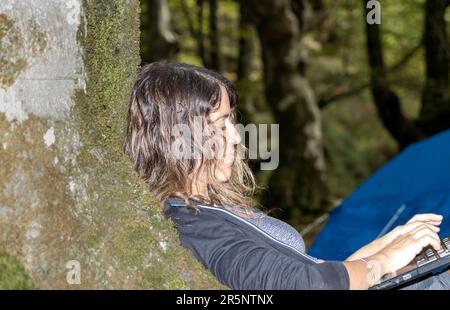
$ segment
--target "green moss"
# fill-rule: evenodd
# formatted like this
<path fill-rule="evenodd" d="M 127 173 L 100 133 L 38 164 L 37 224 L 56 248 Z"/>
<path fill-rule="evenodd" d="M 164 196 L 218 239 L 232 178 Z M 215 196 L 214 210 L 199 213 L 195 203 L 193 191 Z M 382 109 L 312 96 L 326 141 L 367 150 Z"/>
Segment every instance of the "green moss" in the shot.
<path fill-rule="evenodd" d="M 139 53 L 139 2 L 135 0 L 127 1 L 100 1 L 84 0 L 83 5 L 86 18 L 82 23 L 78 37 L 85 49 L 85 63 L 88 69 L 87 100 L 80 100 L 76 107 L 76 116 L 85 137 L 90 138 L 85 140 L 90 145 L 102 146 L 107 147 L 112 146 L 117 148 L 120 144 L 125 122 L 126 113 L 126 105 L 131 91 L 131 87 L 140 62 Z M 87 34 L 81 33 L 86 25 Z"/>
<path fill-rule="evenodd" d="M 0 69 L 0 88 L 5 88 L 11 86 L 17 78 L 21 72 L 23 72 L 27 66 L 27 60 L 19 56 L 23 45 L 23 40 L 21 36 L 20 31 L 15 25 L 13 20 L 4 13 L 0 13 Z"/>
<path fill-rule="evenodd" d="M 0 13 L 0 69 L 0 87 L 6 88 L 12 85 L 20 74 L 25 70 L 28 64 L 28 60 L 22 56 L 21 50 L 24 48 L 24 39 L 22 38 L 21 31 L 15 24 L 13 19 L 3 13 Z M 30 41 L 28 42 L 26 47 L 31 49 L 31 57 L 36 57 L 43 53 L 47 45 L 47 38 L 45 33 L 40 30 L 38 26 L 34 21 L 30 20 L 28 23 L 28 29 Z"/>
<path fill-rule="evenodd" d="M 37 288 L 32 279 L 28 274 L 22 264 L 18 261 L 4 252 L 0 251 L 0 289 L 4 290 L 15 289 L 35 289 Z"/>
<path fill-rule="evenodd" d="M 107 287 L 169 289 L 222 288 L 215 278 L 188 252 L 179 245 L 177 233 L 163 217 L 162 212 L 152 198 L 143 181 L 137 177 L 128 158 L 122 153 L 122 144 L 125 132 L 128 103 L 133 83 L 140 65 L 139 50 L 139 2 L 135 0 L 104 1 L 94 0 L 83 0 L 84 15 L 76 37 L 85 52 L 83 56 L 87 71 L 87 89 L 75 92 L 74 122 L 82 143 L 77 158 L 77 166 L 90 176 L 86 188 L 89 205 L 82 205 L 83 211 L 79 214 L 92 214 L 93 224 L 78 227 L 82 236 L 80 244 L 83 253 L 96 253 L 91 255 L 87 254 L 82 264 L 91 269 L 85 273 L 84 286 L 97 286 L 98 281 Z M 70 173 L 73 178 L 78 179 L 76 172 Z"/>

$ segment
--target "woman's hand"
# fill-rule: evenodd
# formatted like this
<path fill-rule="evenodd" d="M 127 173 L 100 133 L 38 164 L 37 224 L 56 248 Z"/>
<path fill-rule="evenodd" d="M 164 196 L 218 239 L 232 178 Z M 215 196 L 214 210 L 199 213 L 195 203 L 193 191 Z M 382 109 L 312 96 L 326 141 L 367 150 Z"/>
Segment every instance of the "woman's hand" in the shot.
<path fill-rule="evenodd" d="M 418 214 L 414 216 L 404 225 L 398 226 L 383 236 L 377 239 L 360 249 L 349 257 L 346 261 L 351 261 L 361 257 L 368 257 L 373 255 L 381 250 L 389 244 L 395 239 L 400 236 L 408 233 L 412 231 L 422 225 L 425 225 L 436 233 L 440 230 L 438 226 L 441 224 L 443 217 L 440 215 L 430 213 L 426 214 Z"/>
<path fill-rule="evenodd" d="M 368 256 L 363 255 L 364 248 L 357 252 L 344 262 L 344 264 L 349 274 L 351 289 L 366 289 L 377 282 L 384 274 L 394 272 L 405 266 L 412 261 L 417 254 L 421 252 L 424 247 L 430 245 L 436 250 L 440 250 L 441 246 L 440 239 L 436 231 L 437 227 L 428 223 L 422 222 L 419 224 L 412 224 L 418 221 L 412 221 L 396 229 L 396 237 L 376 253 Z M 370 271 L 366 265 L 366 261 L 371 266 Z M 364 260 L 357 259 L 364 258 Z"/>
<path fill-rule="evenodd" d="M 438 227 L 441 223 L 443 218 L 442 215 L 432 214 L 431 212 L 426 214 L 418 214 L 414 216 L 404 225 L 398 226 L 388 233 L 383 236 L 379 238 L 380 242 L 383 247 L 390 243 L 399 236 L 409 232 L 417 228 L 422 224 L 426 224 L 428 226 L 436 232 L 440 231 Z"/>
<path fill-rule="evenodd" d="M 424 247 L 430 245 L 437 251 L 441 249 L 440 239 L 436 231 L 436 226 L 423 223 L 410 231 L 399 235 L 375 255 L 379 254 L 384 259 L 380 262 L 381 272 L 381 276 L 387 273 L 394 272 L 405 266 L 413 260 L 415 256 L 421 252 Z"/>

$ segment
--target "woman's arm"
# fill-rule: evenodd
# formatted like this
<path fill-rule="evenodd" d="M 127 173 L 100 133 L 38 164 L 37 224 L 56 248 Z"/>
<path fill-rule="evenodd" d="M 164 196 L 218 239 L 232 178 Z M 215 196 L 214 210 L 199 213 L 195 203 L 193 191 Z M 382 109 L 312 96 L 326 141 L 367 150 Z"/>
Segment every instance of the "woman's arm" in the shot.
<path fill-rule="evenodd" d="M 349 275 L 350 283 L 350 289 L 367 289 L 378 281 L 384 274 L 396 271 L 405 266 L 426 246 L 431 245 L 437 250 L 441 249 L 440 239 L 436 232 L 436 227 L 425 223 L 422 223 L 410 231 L 400 234 L 383 248 L 376 253 L 367 257 L 359 256 L 363 251 L 357 252 L 343 263 L 346 268 Z"/>
<path fill-rule="evenodd" d="M 186 224 L 178 226 L 179 237 L 182 245 L 191 251 L 198 260 L 209 270 L 214 274 L 219 281 L 233 289 L 255 290 L 278 290 L 323 289 L 344 290 L 350 287 L 348 273 L 343 263 L 338 261 L 327 261 L 320 264 L 289 254 L 274 247 L 265 241 L 258 235 L 250 234 L 242 227 L 229 222 L 202 210 L 198 220 L 186 218 Z"/>
<path fill-rule="evenodd" d="M 350 290 L 355 290 L 356 289 L 363 290 L 367 289 L 376 283 L 383 275 L 387 273 L 386 269 L 389 263 L 388 258 L 381 253 L 368 257 L 364 258 L 365 261 L 357 259 L 350 261 L 344 261 L 344 265 L 346 268 L 349 275 L 350 283 Z"/>
<path fill-rule="evenodd" d="M 394 239 L 415 229 L 421 225 L 425 224 L 431 229 L 438 233 L 439 230 L 438 225 L 440 225 L 442 221 L 442 216 L 435 214 L 418 214 L 413 217 L 404 225 L 398 226 L 388 233 L 365 246 L 360 249 L 349 257 L 348 256 L 347 261 L 351 261 L 361 257 L 368 257 L 373 255 L 377 253 L 384 248 L 387 244 L 391 243 Z"/>
<path fill-rule="evenodd" d="M 175 218 L 183 218 L 183 222 L 178 223 L 178 231 L 182 245 L 191 251 L 198 260 L 217 277 L 219 281 L 234 289 L 347 289 L 366 289 L 373 283 L 368 277 L 367 265 L 361 260 L 340 262 L 334 261 L 327 261 L 319 264 L 303 261 L 279 251 L 266 243 L 260 238 L 255 238 L 246 232 L 239 226 L 229 222 L 211 212 L 202 211 L 199 216 L 191 217 L 185 214 L 176 214 Z M 423 247 L 433 242 L 437 236 L 428 226 L 424 225 L 406 235 L 400 236 L 387 245 L 377 253 L 364 257 L 370 262 L 377 265 L 379 270 L 376 281 L 384 274 L 398 269 L 410 262 Z M 434 241 L 435 246 L 441 246 L 438 242 Z M 416 243 L 415 238 L 420 239 Z"/>

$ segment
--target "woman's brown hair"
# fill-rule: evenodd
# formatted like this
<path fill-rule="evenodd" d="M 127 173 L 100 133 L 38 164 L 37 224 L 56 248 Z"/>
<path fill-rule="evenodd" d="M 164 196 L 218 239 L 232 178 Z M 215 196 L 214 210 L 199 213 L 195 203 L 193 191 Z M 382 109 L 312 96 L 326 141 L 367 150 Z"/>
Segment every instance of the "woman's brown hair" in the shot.
<path fill-rule="evenodd" d="M 252 197 L 256 188 L 255 179 L 246 161 L 240 154 L 245 154 L 246 148 L 241 144 L 237 144 L 236 158 L 233 164 L 231 176 L 228 182 L 219 182 L 215 177 L 213 172 L 216 159 L 205 158 L 201 146 L 194 142 L 194 136 L 200 134 L 194 123 L 194 117 L 200 117 L 205 127 L 209 121 L 208 117 L 210 112 L 217 108 L 221 101 L 221 86 L 225 88 L 229 98 L 230 106 L 233 110 L 238 105 L 239 97 L 234 87 L 226 78 L 211 70 L 193 65 L 176 63 L 152 63 L 143 66 L 135 82 L 130 101 L 127 122 L 127 130 L 123 150 L 130 158 L 137 173 L 145 182 L 158 201 L 162 203 L 171 196 L 177 196 L 184 199 L 191 206 L 189 199 L 194 199 L 204 203 L 225 206 L 242 207 L 247 215 L 254 210 Z M 201 158 L 180 158 L 175 155 L 171 147 L 176 135 L 174 129 L 177 124 L 186 124 L 193 133 L 191 141 L 187 141 L 190 150 L 199 151 Z M 207 181 L 207 196 L 192 196 L 192 183 L 187 180 L 197 180 L 200 167 L 206 167 Z"/>

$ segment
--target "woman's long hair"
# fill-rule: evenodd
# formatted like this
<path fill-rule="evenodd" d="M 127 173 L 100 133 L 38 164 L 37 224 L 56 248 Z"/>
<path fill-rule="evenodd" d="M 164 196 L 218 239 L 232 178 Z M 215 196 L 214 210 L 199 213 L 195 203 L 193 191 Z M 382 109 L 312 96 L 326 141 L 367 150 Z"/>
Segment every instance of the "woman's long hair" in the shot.
<path fill-rule="evenodd" d="M 235 206 L 243 208 L 247 215 L 256 209 L 252 198 L 256 188 L 255 179 L 245 159 L 246 149 L 242 144 L 238 144 L 230 178 L 227 182 L 221 182 L 215 178 L 214 169 L 217 159 L 205 156 L 201 145 L 194 139 L 205 133 L 199 132 L 209 124 L 209 112 L 216 110 L 221 101 L 221 86 L 224 87 L 229 97 L 230 105 L 232 109 L 238 105 L 239 97 L 233 85 L 221 75 L 208 69 L 187 64 L 173 63 L 152 63 L 143 66 L 134 84 L 129 106 L 127 130 L 123 150 L 130 158 L 137 173 L 146 183 L 158 202 L 163 203 L 168 197 L 175 196 L 183 198 L 189 206 L 194 207 L 189 201 L 189 197 L 204 203 L 225 206 Z M 175 129 L 180 124 L 186 124 L 192 134 L 186 143 L 190 151 L 201 155 L 197 158 L 187 157 L 181 158 L 175 154 L 172 148 L 175 138 L 181 138 Z M 201 169 L 206 172 L 207 196 L 192 196 L 192 180 L 198 180 Z M 194 118 L 202 120 L 202 129 L 194 125 Z"/>

